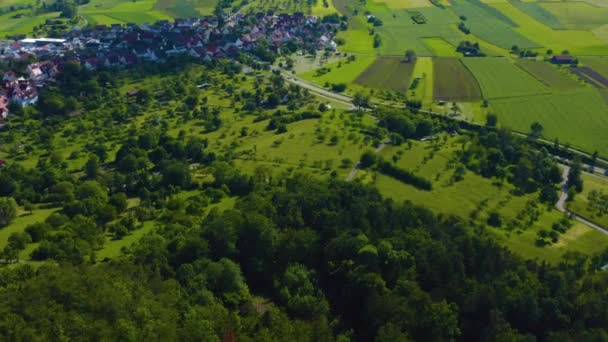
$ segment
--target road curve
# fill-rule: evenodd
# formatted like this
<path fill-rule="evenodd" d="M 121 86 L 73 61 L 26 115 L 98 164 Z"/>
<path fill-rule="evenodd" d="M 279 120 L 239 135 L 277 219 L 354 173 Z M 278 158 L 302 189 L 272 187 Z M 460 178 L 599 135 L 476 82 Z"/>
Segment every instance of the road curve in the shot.
<path fill-rule="evenodd" d="M 346 181 L 351 181 L 356 175 L 358 171 L 362 168 L 362 164 L 360 160 L 357 163 L 347 176 Z M 386 140 L 380 144 L 375 150 L 374 152 L 377 153 L 381 152 L 389 142 L 390 141 Z"/>
<path fill-rule="evenodd" d="M 555 206 L 559 211 L 580 222 L 608 236 L 608 230 L 601 226 L 577 215 L 571 212 L 566 208 L 566 204 L 568 197 L 568 188 L 567 181 L 570 167 L 566 165 L 560 164 L 563 169 L 562 176 L 561 191 L 559 199 Z"/>

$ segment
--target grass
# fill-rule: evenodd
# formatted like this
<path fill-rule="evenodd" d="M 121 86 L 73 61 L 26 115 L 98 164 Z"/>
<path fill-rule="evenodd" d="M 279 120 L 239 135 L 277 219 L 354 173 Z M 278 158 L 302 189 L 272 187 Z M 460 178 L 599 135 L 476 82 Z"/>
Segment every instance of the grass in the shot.
<path fill-rule="evenodd" d="M 360 74 L 368 68 L 376 59 L 374 56 L 368 56 L 358 55 L 354 61 L 350 62 L 344 60 L 326 65 L 325 67 L 332 70 L 322 75 L 318 74 L 316 70 L 303 73 L 299 75 L 303 79 L 308 80 L 319 85 L 323 85 L 326 83 L 343 83 L 350 84 L 354 82 Z"/>
<path fill-rule="evenodd" d="M 446 101 L 474 101 L 481 99 L 481 92 L 477 81 L 468 69 L 464 67 L 460 59 L 452 58 L 435 58 L 433 61 L 433 67 L 434 71 L 433 76 L 433 95 L 435 99 Z"/>
<path fill-rule="evenodd" d="M 608 156 L 608 142 L 605 138 L 605 133 L 608 129 L 608 109 L 599 93 L 596 89 L 585 88 L 565 93 L 524 97 L 501 99 L 490 101 L 493 110 L 498 114 L 501 125 L 523 132 L 529 132 L 531 124 L 536 121 L 540 122 L 544 128 L 543 136 L 548 139 L 558 138 L 561 143 L 568 143 L 586 151 L 597 151 L 604 156 Z"/>
<path fill-rule="evenodd" d="M 107 25 L 114 24 L 137 23 L 135 24 L 150 23 L 165 19 L 171 19 L 179 15 L 171 12 L 163 8 L 158 7 L 157 0 L 139 0 L 137 1 L 94 1 L 86 5 L 81 7 L 80 13 L 92 24 Z M 194 15 L 198 15 L 197 11 L 189 13 L 183 13 L 184 15 L 189 14 Z"/>
<path fill-rule="evenodd" d="M 396 57 L 394 58 L 378 58 L 356 78 L 354 82 L 363 85 L 372 87 L 397 91 L 406 91 L 409 87 L 411 78 L 415 63 L 405 63 L 403 58 Z"/>
<path fill-rule="evenodd" d="M 516 31 L 514 23 L 502 13 L 489 5 L 484 5 L 474 0 L 453 0 L 451 9 L 460 16 L 465 16 L 468 20 L 464 23 L 471 31 L 475 35 L 484 40 L 501 48 L 510 49 L 512 45 L 517 45 L 521 48 L 532 48 L 542 46 L 536 40 L 525 36 Z"/>
<path fill-rule="evenodd" d="M 340 31 L 337 36 L 344 39 L 346 43 L 339 49 L 343 51 L 356 53 L 371 54 L 375 53 L 373 46 L 373 37 L 368 33 L 367 29 L 350 29 L 346 31 Z"/>
<path fill-rule="evenodd" d="M 448 42 L 442 38 L 422 38 L 423 43 L 425 44 L 427 48 L 431 51 L 433 55 L 437 56 L 456 57 L 462 55 L 456 51 L 456 47 Z"/>
<path fill-rule="evenodd" d="M 521 96 L 548 93 L 548 88 L 529 74 L 522 70 L 505 58 L 465 58 L 463 61 L 465 65 L 473 74 L 480 84 L 483 97 L 487 99 L 516 97 Z"/>
<path fill-rule="evenodd" d="M 573 76 L 564 69 L 560 69 L 549 63 L 545 62 L 521 59 L 517 61 L 517 65 L 524 69 L 524 70 L 549 87 L 557 89 L 572 89 L 580 87 L 581 83 L 576 80 Z"/>
<path fill-rule="evenodd" d="M 475 222 L 484 224 L 490 212 L 495 210 L 499 212 L 504 221 L 516 217 L 519 212 L 523 210 L 531 199 L 537 198 L 537 194 L 515 196 L 510 193 L 511 186 L 507 184 L 500 186 L 495 185 L 492 180 L 467 172 L 463 180 L 452 184 L 448 181 L 454 171 L 447 166 L 455 152 L 461 149 L 461 144 L 458 138 L 450 138 L 445 142 L 440 138 L 441 146 L 438 151 L 433 152 L 433 142 L 414 142 L 412 149 L 401 147 L 388 147 L 381 153 L 385 158 L 389 158 L 400 150 L 402 154 L 396 165 L 433 180 L 433 191 L 423 191 L 380 174 L 371 175 L 362 171 L 357 179 L 372 181 L 382 194 L 399 202 L 407 200 L 437 212 L 455 215 L 470 220 L 470 213 L 475 210 L 479 211 Z M 536 234 L 540 229 L 550 229 L 551 225 L 561 219 L 562 214 L 550 208 L 544 208 L 538 221 L 529 226 L 512 230 L 505 228 L 487 228 L 486 231 L 501 244 L 507 246 L 516 253 L 528 258 L 536 258 L 550 262 L 557 262 L 566 251 L 579 251 L 583 253 L 599 252 L 608 246 L 608 238 L 585 226 L 577 224 L 565 234 L 561 235 L 557 244 L 541 248 L 535 246 Z"/>
<path fill-rule="evenodd" d="M 583 191 L 575 196 L 575 200 L 568 204 L 568 209 L 577 214 L 604 227 L 608 228 L 608 215 L 599 216 L 597 212 L 595 212 L 588 207 L 588 199 L 589 193 L 593 190 L 600 191 L 608 195 L 608 178 L 602 179 L 584 174 L 582 175 L 583 183 Z"/>
<path fill-rule="evenodd" d="M 425 7 L 429 7 L 434 6 L 427 0 L 378 0 L 373 2 L 386 5 L 389 9 L 403 9 L 416 8 L 416 9 Z"/>
<path fill-rule="evenodd" d="M 434 72 L 432 59 L 429 57 L 418 57 L 415 66 L 413 73 L 413 80 L 418 78 L 418 86 L 408 92 L 408 98 L 412 98 L 421 101 L 424 106 L 429 106 L 433 102 Z"/>
<path fill-rule="evenodd" d="M 567 2 L 553 3 L 548 2 L 540 4 L 542 8 L 547 10 L 552 15 L 561 23 L 563 28 L 583 30 L 593 29 L 605 24 L 608 24 L 608 8 L 599 8 L 590 4 L 581 2 Z"/>
<path fill-rule="evenodd" d="M 592 57 L 585 57 L 581 58 L 581 60 L 585 65 L 591 68 L 603 76 L 607 78 L 608 78 L 608 58 L 604 57 L 600 58 Z"/>
<path fill-rule="evenodd" d="M 22 10 L 20 11 L 11 12 L 0 16 L 0 37 L 3 37 L 7 35 L 22 34 L 29 34 L 33 31 L 34 27 L 44 24 L 47 19 L 54 19 L 60 17 L 58 12 L 47 13 L 34 16 L 29 15 L 29 10 Z M 25 16 L 18 18 L 12 18 L 17 14 L 22 14 Z"/>
<path fill-rule="evenodd" d="M 48 216 L 58 209 L 35 209 L 31 215 L 24 213 L 22 209 L 19 215 L 11 224 L 6 227 L 0 229 L 0 249 L 3 249 L 6 245 L 11 234 L 18 232 L 23 232 L 27 226 L 35 223 L 39 223 L 44 221 Z"/>
<path fill-rule="evenodd" d="M 530 2 L 526 2 L 519 0 L 514 0 L 510 3 L 536 20 L 554 29 L 563 29 L 568 28 L 567 25 L 564 25 L 563 21 L 559 18 L 546 7 L 547 3 Z M 561 5 L 565 3 L 554 4 L 557 5 Z M 495 3 L 500 3 L 503 1 L 498 1 Z"/>

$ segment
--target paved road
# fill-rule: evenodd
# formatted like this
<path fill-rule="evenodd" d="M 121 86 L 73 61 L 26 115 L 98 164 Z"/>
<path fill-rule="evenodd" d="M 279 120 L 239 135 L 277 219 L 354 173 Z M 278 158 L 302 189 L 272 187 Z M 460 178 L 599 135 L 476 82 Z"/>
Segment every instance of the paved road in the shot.
<path fill-rule="evenodd" d="M 351 181 L 356 175 L 358 171 L 362 168 L 362 164 L 360 160 L 354 167 L 349 174 L 346 179 L 346 181 Z M 377 153 L 381 152 L 389 141 L 387 140 L 383 142 L 375 149 L 375 153 Z"/>
<path fill-rule="evenodd" d="M 566 208 L 566 204 L 568 197 L 568 192 L 567 179 L 570 167 L 566 165 L 560 164 L 563 169 L 562 176 L 561 191 L 559 199 L 556 204 L 556 208 L 561 212 L 582 223 L 608 236 L 608 230 L 605 228 L 597 224 L 587 220 L 571 212 Z M 602 179 L 606 179 L 596 175 L 591 175 Z"/>

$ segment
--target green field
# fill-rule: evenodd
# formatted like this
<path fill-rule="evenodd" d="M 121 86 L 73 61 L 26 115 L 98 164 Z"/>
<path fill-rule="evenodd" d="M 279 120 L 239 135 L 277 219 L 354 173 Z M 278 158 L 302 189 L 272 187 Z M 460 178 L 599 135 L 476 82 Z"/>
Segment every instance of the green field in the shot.
<path fill-rule="evenodd" d="M 502 48 L 510 49 L 512 45 L 517 45 L 522 48 L 531 48 L 543 46 L 535 39 L 529 36 L 527 37 L 517 32 L 515 24 L 501 12 L 492 7 L 473 0 L 452 0 L 451 9 L 460 16 L 464 16 L 467 18 L 466 25 L 476 36 Z"/>
<path fill-rule="evenodd" d="M 404 91 L 408 89 L 410 84 L 411 78 L 415 63 L 405 63 L 403 58 L 378 58 L 356 78 L 354 82 L 366 86 L 397 91 Z"/>
<path fill-rule="evenodd" d="M 316 70 L 303 73 L 299 75 L 302 78 L 322 86 L 326 83 L 341 83 L 350 84 L 354 82 L 360 74 L 364 72 L 376 59 L 375 57 L 371 56 L 357 55 L 355 61 L 349 62 L 345 59 L 340 61 L 325 65 L 324 67 L 330 69 L 330 71 L 320 75 Z"/>
<path fill-rule="evenodd" d="M 555 30 L 535 20 L 509 3 L 501 3 L 491 5 L 506 15 L 517 24 L 516 31 L 540 44 L 543 48 L 550 48 L 556 51 L 568 50 L 572 53 L 578 54 L 601 55 L 608 53 L 608 46 L 590 31 L 562 30 Z M 513 42 L 521 47 L 527 47 Z"/>
<path fill-rule="evenodd" d="M 524 70 L 549 87 L 557 89 L 573 89 L 582 86 L 581 82 L 577 81 L 576 77 L 568 72 L 566 69 L 560 69 L 546 62 L 536 61 L 522 59 L 517 61 L 517 65 L 523 68 Z"/>
<path fill-rule="evenodd" d="M 608 129 L 608 109 L 599 93 L 596 89 L 587 88 L 565 93 L 491 100 L 490 104 L 499 117 L 499 121 L 503 126 L 511 128 L 521 132 L 529 132 L 531 124 L 536 121 L 540 122 L 544 127 L 543 136 L 548 139 L 558 138 L 561 143 L 567 143 L 587 151 L 597 151 L 604 156 L 608 155 L 608 142 L 605 133 Z"/>
<path fill-rule="evenodd" d="M 540 6 L 549 12 L 562 24 L 562 28 L 581 30 L 593 29 L 603 25 L 608 24 L 608 8 L 599 8 L 590 4 L 581 2 L 561 2 L 557 3 L 547 2 L 543 2 Z"/>
<path fill-rule="evenodd" d="M 575 196 L 575 200 L 568 204 L 568 210 L 569 210 L 583 217 L 604 227 L 608 227 L 608 215 L 605 214 L 600 216 L 598 212 L 589 207 L 588 195 L 593 190 L 599 191 L 608 194 L 608 178 L 598 179 L 600 178 L 584 174 L 582 175 L 583 183 L 583 191 Z"/>
<path fill-rule="evenodd" d="M 157 5 L 156 0 L 139 0 L 134 2 L 120 2 L 116 1 L 110 2 L 98 2 L 94 1 L 82 7 L 80 13 L 92 24 L 116 24 L 134 23 L 138 24 L 143 23 L 153 23 L 159 20 L 168 19 L 172 19 L 172 16 L 156 8 Z M 192 14 L 196 14 L 194 11 Z"/>
<path fill-rule="evenodd" d="M 433 61 L 433 94 L 435 100 L 450 101 L 474 101 L 481 99 L 481 92 L 478 83 L 469 70 L 465 67 L 460 59 L 454 58 L 434 58 Z"/>
<path fill-rule="evenodd" d="M 465 65 L 473 74 L 480 84 L 484 99 L 504 98 L 549 93 L 548 88 L 529 74 L 524 71 L 505 58 L 465 58 L 463 61 Z"/>
<path fill-rule="evenodd" d="M 605 77 L 608 78 L 608 57 L 594 58 L 596 57 L 585 57 L 580 60 L 584 63 L 584 64 L 600 74 Z"/>

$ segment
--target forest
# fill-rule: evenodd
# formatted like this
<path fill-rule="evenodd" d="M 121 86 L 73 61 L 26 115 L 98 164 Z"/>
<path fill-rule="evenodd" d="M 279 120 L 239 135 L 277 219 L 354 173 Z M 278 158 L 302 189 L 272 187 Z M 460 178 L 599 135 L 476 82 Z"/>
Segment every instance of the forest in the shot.
<path fill-rule="evenodd" d="M 17 205 L 30 212 L 46 207 L 58 209 L 42 221 L 10 235 L 1 257 L 6 266 L 0 269 L 0 339 L 10 341 L 77 340 L 295 341 L 594 340 L 608 340 L 608 309 L 605 304 L 608 273 L 600 271 L 608 254 L 591 256 L 570 252 L 556 265 L 519 257 L 495 241 L 484 226 L 412 204 L 385 199 L 373 186 L 339 180 L 335 171 L 316 177 L 303 170 L 283 174 L 261 166 L 245 173 L 237 165 L 239 154 L 233 148 L 222 154 L 211 148 L 212 141 L 182 130 L 175 132 L 161 117 L 142 117 L 160 102 L 177 99 L 178 107 L 166 110 L 166 118 L 180 117 L 184 125 L 199 119 L 198 131 L 213 132 L 224 125 L 219 110 L 195 87 L 180 82 L 155 92 L 143 88 L 126 100 L 117 75 L 109 71 L 91 73 L 69 62 L 56 86 L 43 93 L 38 106 L 16 110 L 23 119 L 10 121 L 11 131 L 2 135 L 2 143 L 17 145 L 23 133 L 33 141 L 14 154 L 19 158 L 31 158 L 33 151 L 44 150 L 31 168 L 14 162 L 0 170 L 0 208 L 7 225 L 15 218 Z M 503 130 L 484 129 L 479 132 L 468 132 L 457 160 L 473 172 L 513 183 L 519 192 L 555 196 L 560 171 L 546 151 L 533 151 L 525 141 Z M 319 119 L 326 107 L 305 108 L 311 97 L 276 74 L 257 82 L 249 90 L 237 89 L 234 82 L 222 84 L 221 94 L 230 94 L 244 116 L 252 117 L 275 136 L 287 133 L 296 121 Z M 395 145 L 445 129 L 456 129 L 455 124 L 402 110 L 378 110 L 378 126 L 358 128 L 364 139 L 376 146 L 388 136 Z M 84 146 L 85 156 L 69 156 L 86 160 L 76 172 L 54 149 L 59 135 L 97 134 L 103 127 L 111 131 L 106 138 Z M 107 242 L 107 235 L 118 241 L 148 223 L 157 227 L 115 258 L 98 258 L 97 253 Z M 427 191 L 433 188 L 428 180 L 368 154 L 366 165 Z M 235 78 L 239 82 L 250 81 L 231 64 L 217 63 L 192 82 L 202 83 Z M 228 197 L 236 200 L 234 206 L 220 210 L 216 206 Z M 18 257 L 29 246 L 35 246 L 27 263 Z M 82 110 L 90 111 L 90 123 L 74 114 Z M 254 134 L 242 128 L 233 135 Z"/>

